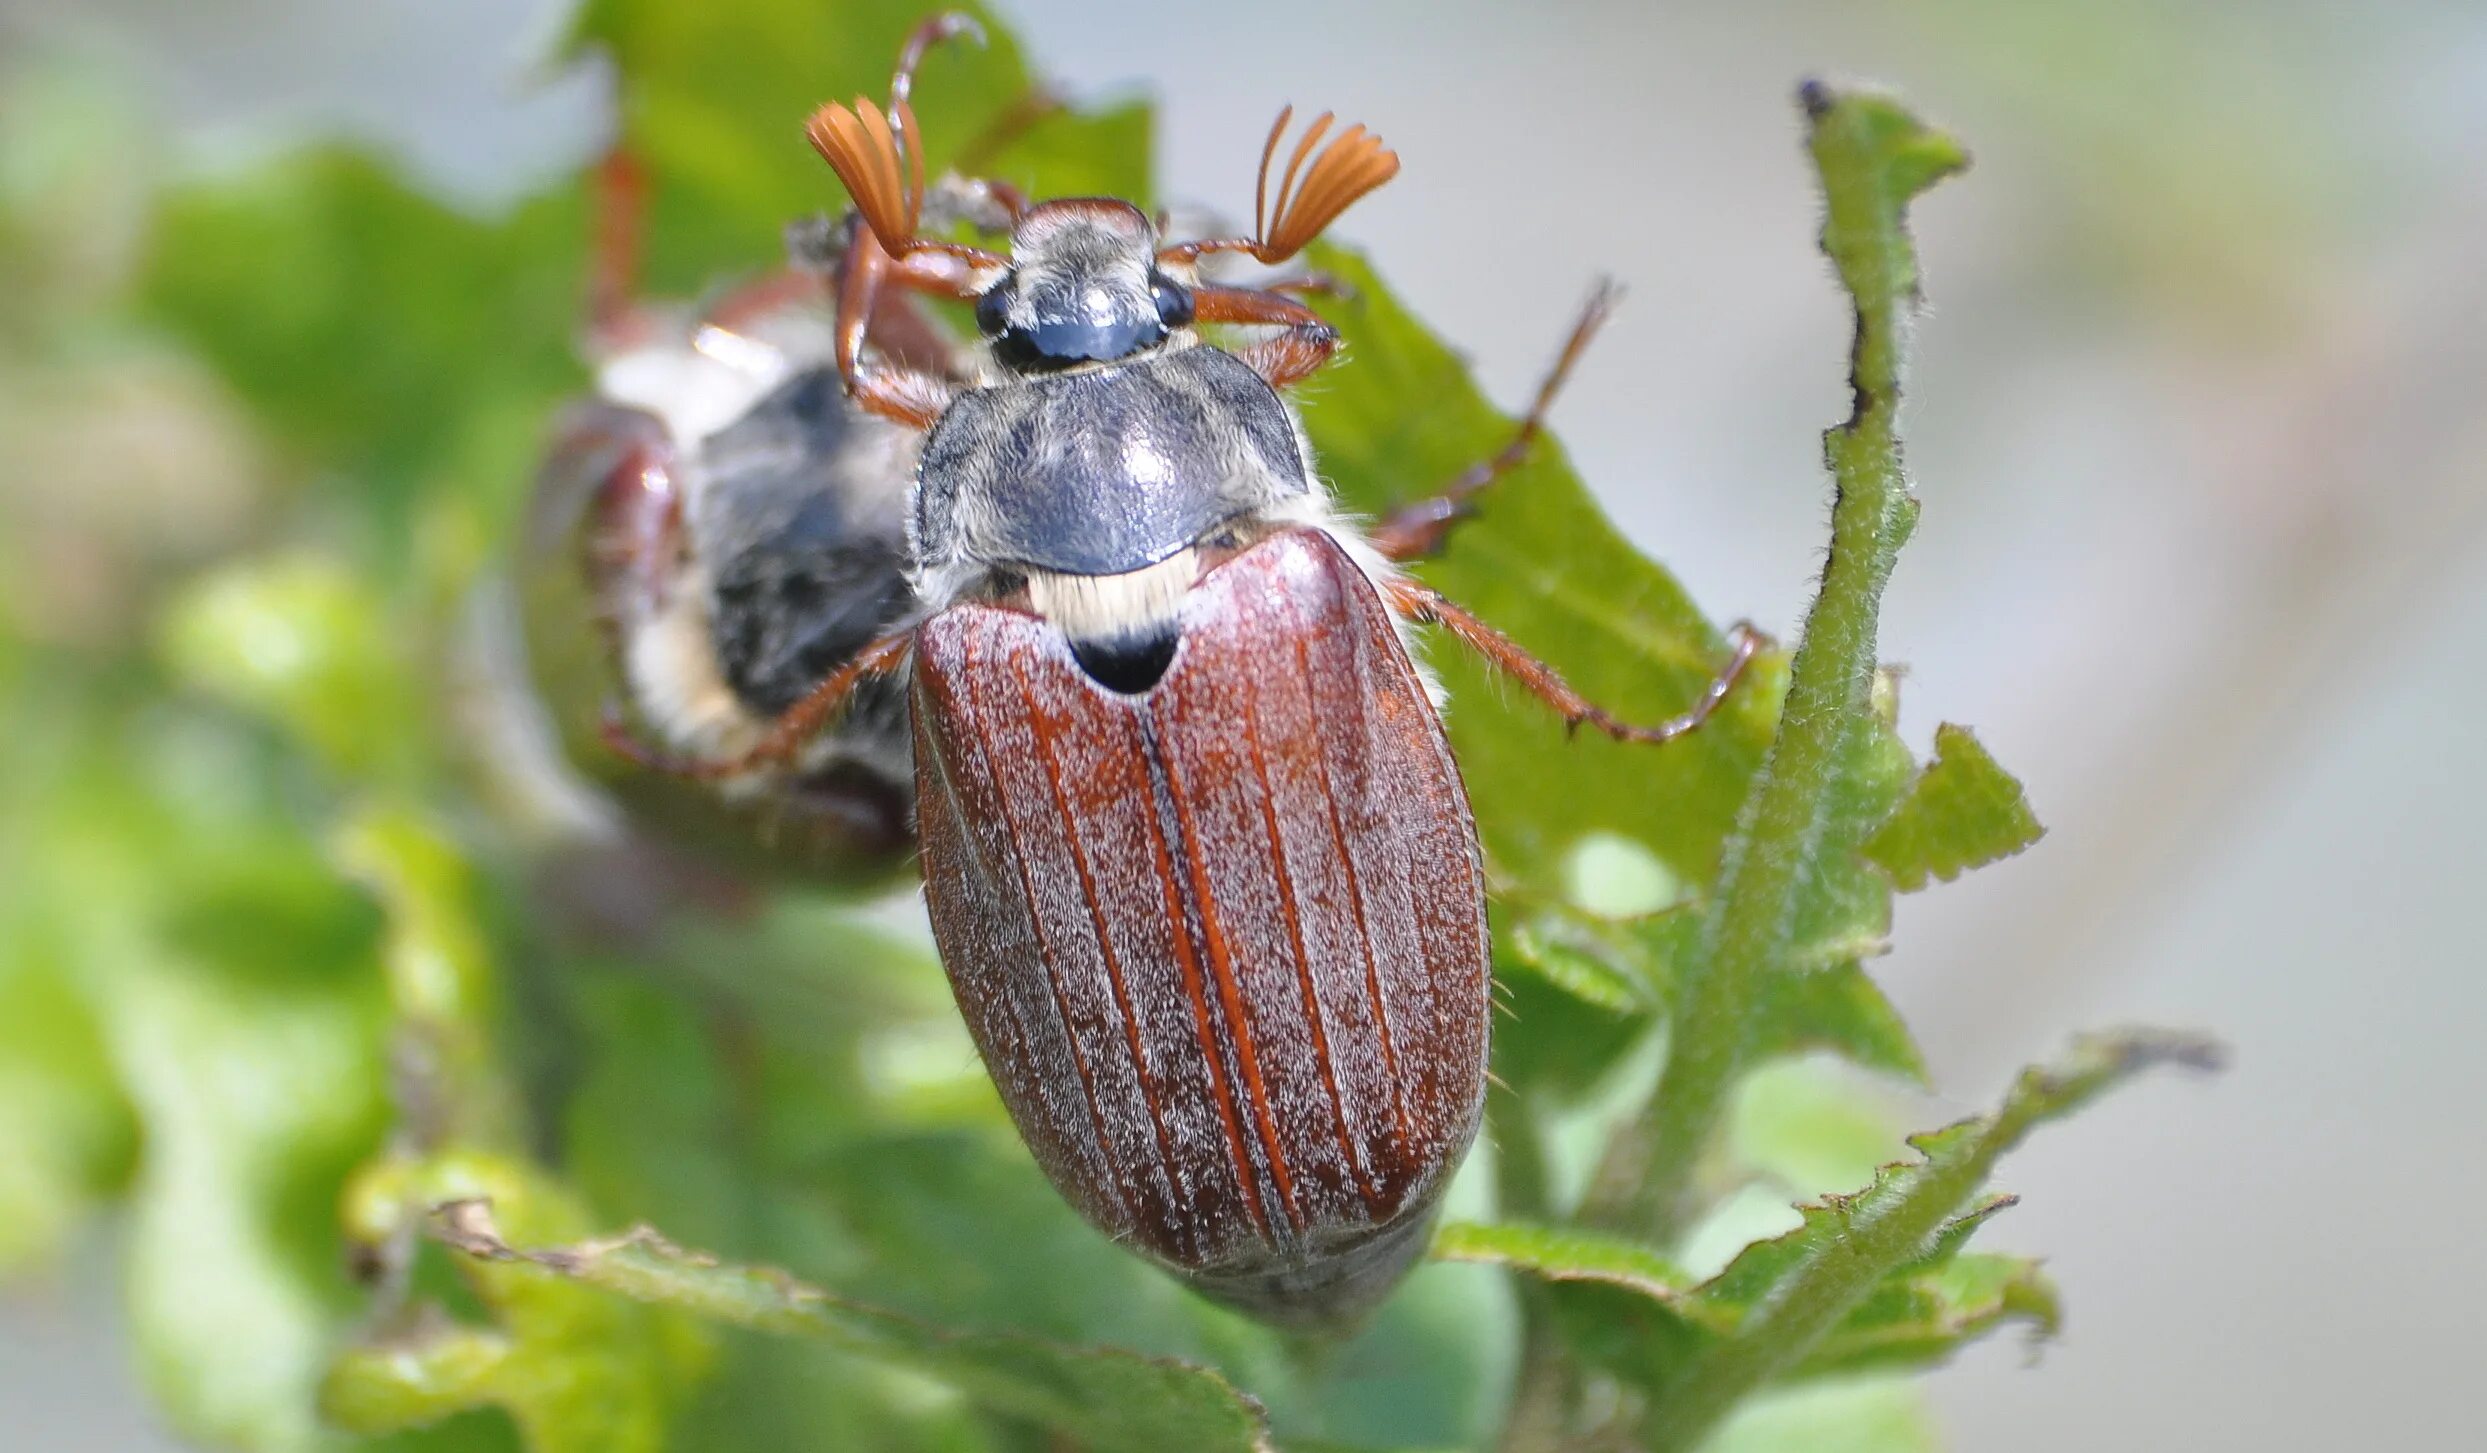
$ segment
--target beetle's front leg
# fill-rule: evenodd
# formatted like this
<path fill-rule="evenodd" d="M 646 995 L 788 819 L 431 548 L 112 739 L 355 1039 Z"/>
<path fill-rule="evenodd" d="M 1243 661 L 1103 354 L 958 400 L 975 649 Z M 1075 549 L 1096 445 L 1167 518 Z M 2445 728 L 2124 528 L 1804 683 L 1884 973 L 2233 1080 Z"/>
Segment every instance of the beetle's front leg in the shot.
<path fill-rule="evenodd" d="M 1734 627 L 1732 653 L 1690 708 L 1673 718 L 1647 727 L 1626 722 L 1607 712 L 1576 691 L 1554 669 L 1481 620 L 1437 592 L 1408 580 L 1397 580 L 1386 586 L 1388 602 L 1399 615 L 1440 626 L 1561 714 L 1569 726 L 1590 725 L 1621 741 L 1661 744 L 1699 728 L 1726 698 L 1766 638 L 1745 622 Z"/>
<path fill-rule="evenodd" d="M 1621 296 L 1621 288 L 1610 279 L 1599 280 L 1553 366 L 1542 379 L 1530 407 L 1507 443 L 1496 453 L 1473 466 L 1432 495 L 1404 503 L 1384 516 L 1369 533 L 1369 539 L 1388 558 L 1401 561 L 1425 558 L 1438 554 L 1453 526 L 1475 514 L 1475 499 L 1504 475 L 1526 461 L 1542 434 L 1547 414 L 1587 346 L 1612 313 Z"/>
<path fill-rule="evenodd" d="M 913 646 L 915 623 L 874 639 L 768 725 L 758 741 L 746 751 L 730 757 L 703 759 L 673 755 L 636 739 L 617 712 L 608 711 L 601 732 L 607 745 L 636 765 L 654 772 L 700 781 L 726 780 L 763 770 L 793 765 L 806 746 L 830 724 L 865 680 L 894 672 L 905 663 Z"/>
<path fill-rule="evenodd" d="M 917 429 L 930 429 L 950 405 L 955 391 L 948 380 L 887 361 L 865 361 L 864 350 L 886 282 L 959 297 L 974 295 L 963 270 L 949 254 L 924 250 L 897 260 L 886 251 L 868 226 L 858 226 L 845 256 L 839 286 L 836 325 L 836 366 L 857 405 L 880 417 Z"/>
<path fill-rule="evenodd" d="M 1193 287 L 1195 322 L 1278 327 L 1285 331 L 1237 351 L 1237 356 L 1274 387 L 1283 389 L 1311 375 L 1331 360 L 1341 343 L 1337 330 L 1303 305 L 1273 292 L 1203 283 Z"/>

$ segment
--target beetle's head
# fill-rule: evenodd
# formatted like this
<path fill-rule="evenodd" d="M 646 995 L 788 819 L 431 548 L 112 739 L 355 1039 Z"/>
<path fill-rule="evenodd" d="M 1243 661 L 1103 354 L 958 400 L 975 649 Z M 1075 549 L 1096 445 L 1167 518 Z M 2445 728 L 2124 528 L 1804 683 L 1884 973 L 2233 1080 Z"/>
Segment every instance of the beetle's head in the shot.
<path fill-rule="evenodd" d="M 1159 267 L 1154 226 L 1138 208 L 1117 199 L 1068 199 L 1031 206 L 1013 229 L 1010 268 L 977 299 L 977 322 L 1002 366 L 1018 373 L 1040 373 L 1134 357 L 1154 349 L 1193 320 L 1192 291 Z"/>
<path fill-rule="evenodd" d="M 894 260 L 931 255 L 910 277 L 911 286 L 977 301 L 977 321 L 1002 367 L 1019 374 L 1038 374 L 1132 358 L 1163 346 L 1189 328 L 1196 316 L 1196 264 L 1210 254 L 1241 252 L 1271 266 L 1293 258 L 1350 205 L 1397 174 L 1399 159 L 1361 124 L 1332 135 L 1330 113 L 1314 118 L 1279 171 L 1277 155 L 1294 113 L 1283 108 L 1265 143 L 1256 198 L 1254 235 L 1159 245 L 1157 229 L 1135 205 L 1116 199 L 1072 198 L 1028 206 L 1016 200 L 1009 256 L 920 234 L 926 198 L 926 166 L 908 96 L 917 60 L 932 43 L 975 28 L 965 15 L 944 15 L 917 28 L 892 79 L 888 111 L 868 99 L 823 105 L 806 124 L 809 138 L 848 189 L 870 238 Z M 1202 283 L 1213 323 L 1257 321 L 1217 305 L 1222 290 Z"/>

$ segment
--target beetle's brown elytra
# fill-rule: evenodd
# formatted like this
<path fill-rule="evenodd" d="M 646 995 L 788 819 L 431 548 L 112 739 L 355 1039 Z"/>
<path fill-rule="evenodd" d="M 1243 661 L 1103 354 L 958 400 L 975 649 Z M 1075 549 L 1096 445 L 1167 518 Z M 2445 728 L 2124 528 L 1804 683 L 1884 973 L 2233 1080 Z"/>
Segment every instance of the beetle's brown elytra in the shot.
<path fill-rule="evenodd" d="M 1327 535 L 1303 529 L 1274 536 L 1210 571 L 1183 601 L 1181 650 L 1152 690 L 1131 696 L 1095 681 L 1045 620 L 1000 606 L 960 605 L 919 633 L 913 679 L 921 837 L 935 935 L 972 1032 L 1029 1144 L 1066 1195 L 1107 1232 L 1189 1272 L 1205 1290 L 1282 1320 L 1329 1320 L 1361 1309 L 1422 1241 L 1410 1232 L 1381 1266 L 1353 1253 L 1422 1216 L 1479 1124 L 1489 1009 L 1483 882 L 1468 804 L 1423 686 L 1374 587 Z"/>

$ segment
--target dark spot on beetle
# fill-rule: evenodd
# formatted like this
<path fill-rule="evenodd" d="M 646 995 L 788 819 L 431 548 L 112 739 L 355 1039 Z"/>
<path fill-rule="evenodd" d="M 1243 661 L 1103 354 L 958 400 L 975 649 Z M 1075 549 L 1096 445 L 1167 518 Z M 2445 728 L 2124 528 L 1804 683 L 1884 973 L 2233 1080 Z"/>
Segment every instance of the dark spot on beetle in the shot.
<path fill-rule="evenodd" d="M 1155 687 L 1170 666 L 1181 640 L 1179 623 L 1170 620 L 1161 625 L 1105 638 L 1073 640 L 1070 649 L 1081 668 L 1098 683 L 1122 695 L 1140 695 Z"/>

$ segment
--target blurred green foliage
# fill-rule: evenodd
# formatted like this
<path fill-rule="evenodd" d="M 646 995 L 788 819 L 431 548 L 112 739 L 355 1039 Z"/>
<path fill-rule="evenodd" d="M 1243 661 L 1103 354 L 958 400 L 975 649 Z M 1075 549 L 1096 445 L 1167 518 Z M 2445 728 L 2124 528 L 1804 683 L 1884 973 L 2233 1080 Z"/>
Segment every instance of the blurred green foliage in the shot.
<path fill-rule="evenodd" d="M 572 354 L 588 213 L 576 184 L 483 219 L 442 206 L 374 157 L 322 148 L 212 181 L 94 183 L 123 133 L 80 86 L 0 75 L 0 256 L 25 280 L 0 307 L 0 466 L 0 667 L 0 1145 L 0 1276 L 44 1263 L 100 1209 L 117 1203 L 138 1363 L 171 1424 L 204 1445 L 235 1448 L 1095 1450 L 1553 1448 L 1635 1427 L 1665 1447 L 1753 1448 L 1922 1449 L 1930 1435 L 1905 1386 L 1856 1374 L 1919 1368 L 2006 1321 L 2053 1326 L 2056 1295 L 2027 1261 L 1963 1251 L 1995 1153 L 2136 1061 L 2111 1049 L 2024 1086 L 1996 1117 L 1939 1132 L 1853 1198 L 1829 1197 L 1707 1279 L 1683 1268 L 1773 1231 L 1772 1206 L 1861 1183 L 1899 1141 L 1818 1049 L 1901 1081 L 1924 1073 L 1907 1031 L 1863 966 L 1883 948 L 1893 895 L 2023 848 L 2038 831 L 2010 776 L 1954 727 L 1920 772 L 1877 691 L 1871 637 L 1832 642 L 1834 732 L 1803 803 L 1767 961 L 1732 987 L 1732 1030 L 1702 1142 L 1681 1150 L 1694 1225 L 1582 1227 L 1591 1164 L 1634 1136 L 1686 988 L 1713 965 L 1722 865 L 1771 830 L 1741 815 L 1774 752 L 1791 661 L 1774 648 L 1706 730 L 1662 752 L 1577 737 L 1449 652 L 1439 659 L 1497 890 L 1496 963 L 1513 1011 L 1498 1028 L 1493 1142 L 1455 1192 L 1440 1257 L 1352 1341 L 1307 1347 L 1197 1300 L 1080 1224 L 1028 1161 L 974 1060 L 920 929 L 810 893 L 757 894 L 600 933 L 546 888 L 559 874 L 481 785 L 461 645 L 470 594 L 504 554 L 547 418 L 585 379 Z M 772 261 L 784 221 L 840 203 L 795 127 L 819 100 L 877 93 L 918 6 L 881 0 L 594 1 L 567 45 L 614 67 L 626 138 L 650 171 L 650 286 L 688 294 Z M 1725 642 L 1667 574 L 1621 540 L 1552 443 L 1492 494 L 1427 575 L 1626 717 L 1663 718 L 1707 683 Z M 1352 346 L 1304 408 L 1324 469 L 1360 511 L 1423 493 L 1500 445 L 1510 425 L 1362 257 L 1331 246 L 1316 261 L 1351 288 L 1329 308 Z M 1051 111 L 989 168 L 1040 193 L 1150 194 L 1147 108 Z M 1887 101 L 1834 98 L 1854 174 L 1879 209 L 1855 241 L 1907 262 L 1901 207 L 1927 181 L 1926 135 Z M 916 97 L 934 158 L 949 156 L 1030 92 L 1017 48 L 996 28 L 990 45 L 930 58 Z M 1841 470 L 1884 470 L 1904 498 L 1889 437 Z M 1445 166 L 1419 158 L 1403 185 L 1444 186 Z M 1896 347 L 1896 296 L 1867 347 Z"/>

